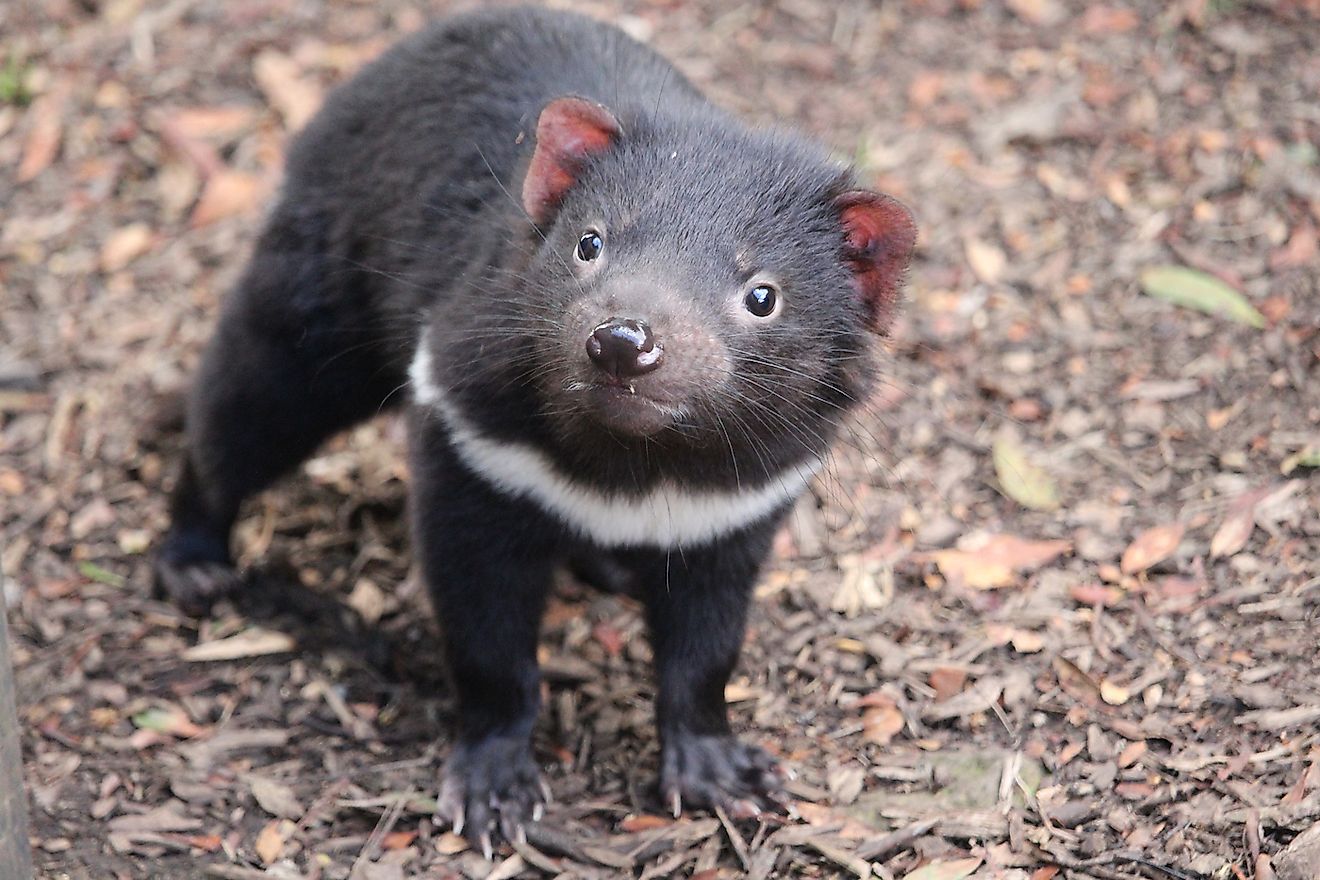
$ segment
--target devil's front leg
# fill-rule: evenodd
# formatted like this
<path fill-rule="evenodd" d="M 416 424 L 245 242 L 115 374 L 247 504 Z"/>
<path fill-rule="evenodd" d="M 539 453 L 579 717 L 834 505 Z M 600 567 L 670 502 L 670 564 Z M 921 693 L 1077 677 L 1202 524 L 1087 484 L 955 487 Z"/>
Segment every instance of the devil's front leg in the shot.
<path fill-rule="evenodd" d="M 434 419 L 418 414 L 412 424 L 413 497 L 415 542 L 422 569 L 446 638 L 448 665 L 458 696 L 460 718 L 456 742 L 443 771 L 438 803 L 440 815 L 489 854 L 495 828 L 507 839 L 518 839 L 524 824 L 538 815 L 544 790 L 531 747 L 531 734 L 540 705 L 540 681 L 536 653 L 539 625 L 551 579 L 557 539 L 555 525 L 525 502 L 501 495 L 455 460 L 442 428 Z"/>
<path fill-rule="evenodd" d="M 660 792 L 676 816 L 684 804 L 723 808 L 738 816 L 753 814 L 779 798 L 782 776 L 774 760 L 760 747 L 742 742 L 731 732 L 724 691 L 738 659 L 753 585 L 778 522 L 776 518 L 708 546 L 633 556 L 640 570 L 654 651 L 657 683 L 657 716 L 661 743 Z"/>

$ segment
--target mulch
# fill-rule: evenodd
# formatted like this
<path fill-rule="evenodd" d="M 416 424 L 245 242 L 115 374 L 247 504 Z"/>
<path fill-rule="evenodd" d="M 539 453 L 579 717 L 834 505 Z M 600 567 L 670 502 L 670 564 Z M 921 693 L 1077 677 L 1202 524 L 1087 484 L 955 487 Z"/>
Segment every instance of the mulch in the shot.
<path fill-rule="evenodd" d="M 187 378 L 278 179 L 282 146 L 334 83 L 449 4 L 312 0 L 58 0 L 0 6 L 0 193 L 0 539 L 39 877 L 64 878 L 740 877 L 1312 879 L 1320 877 L 1320 148 L 1320 7 L 1312 0 L 1092 4 L 1059 0 L 574 2 L 659 47 L 716 100 L 758 122 L 782 121 L 820 137 L 915 210 L 922 232 L 905 310 L 885 348 L 885 379 L 774 547 L 731 698 L 737 726 L 793 768 L 791 811 L 744 822 L 698 812 L 674 821 L 658 802 L 648 646 L 636 604 L 564 579 L 548 612 L 542 648 L 547 693 L 536 749 L 555 800 L 527 840 L 487 861 L 430 819 L 454 712 L 431 615 L 408 559 L 401 425 L 383 418 L 334 441 L 296 477 L 251 503 L 237 536 L 243 562 L 262 571 L 262 589 L 197 621 L 150 597 L 147 554 L 162 526 Z M 1149 269 L 1188 268 L 1252 307 L 1246 317 L 1153 296 Z"/>

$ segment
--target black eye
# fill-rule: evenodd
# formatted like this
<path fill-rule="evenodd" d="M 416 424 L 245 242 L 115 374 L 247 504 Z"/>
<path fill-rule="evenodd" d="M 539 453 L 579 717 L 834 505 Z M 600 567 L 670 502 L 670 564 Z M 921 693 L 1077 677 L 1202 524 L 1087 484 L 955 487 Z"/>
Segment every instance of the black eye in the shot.
<path fill-rule="evenodd" d="M 773 286 L 765 284 L 759 284 L 748 291 L 744 298 L 744 305 L 749 312 L 757 317 L 767 317 L 775 311 L 777 302 L 777 294 Z"/>
<path fill-rule="evenodd" d="M 589 230 L 582 235 L 578 241 L 575 251 L 575 256 L 578 261 L 589 262 L 598 258 L 603 249 L 603 240 L 597 231 Z"/>

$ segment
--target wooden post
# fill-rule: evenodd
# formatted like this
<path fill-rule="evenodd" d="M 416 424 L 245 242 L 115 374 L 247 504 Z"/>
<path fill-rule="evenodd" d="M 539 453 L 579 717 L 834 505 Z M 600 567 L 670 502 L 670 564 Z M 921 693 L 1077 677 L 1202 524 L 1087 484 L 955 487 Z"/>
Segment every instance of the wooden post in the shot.
<path fill-rule="evenodd" d="M 26 794 L 23 782 L 19 727 L 15 698 L 14 677 L 10 661 L 5 618 L 4 577 L 0 572 L 0 878 L 20 880 L 28 880 L 33 876 L 26 820 Z"/>

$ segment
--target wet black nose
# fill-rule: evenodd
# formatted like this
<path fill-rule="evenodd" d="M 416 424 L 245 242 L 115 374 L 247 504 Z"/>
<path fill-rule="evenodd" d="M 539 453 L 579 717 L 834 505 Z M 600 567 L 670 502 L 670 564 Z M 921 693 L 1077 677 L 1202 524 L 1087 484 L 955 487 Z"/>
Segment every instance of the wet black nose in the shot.
<path fill-rule="evenodd" d="M 591 360 L 601 369 L 615 378 L 631 378 L 645 374 L 660 366 L 663 350 L 649 326 L 640 320 L 613 317 L 595 327 L 586 341 L 586 351 Z"/>

